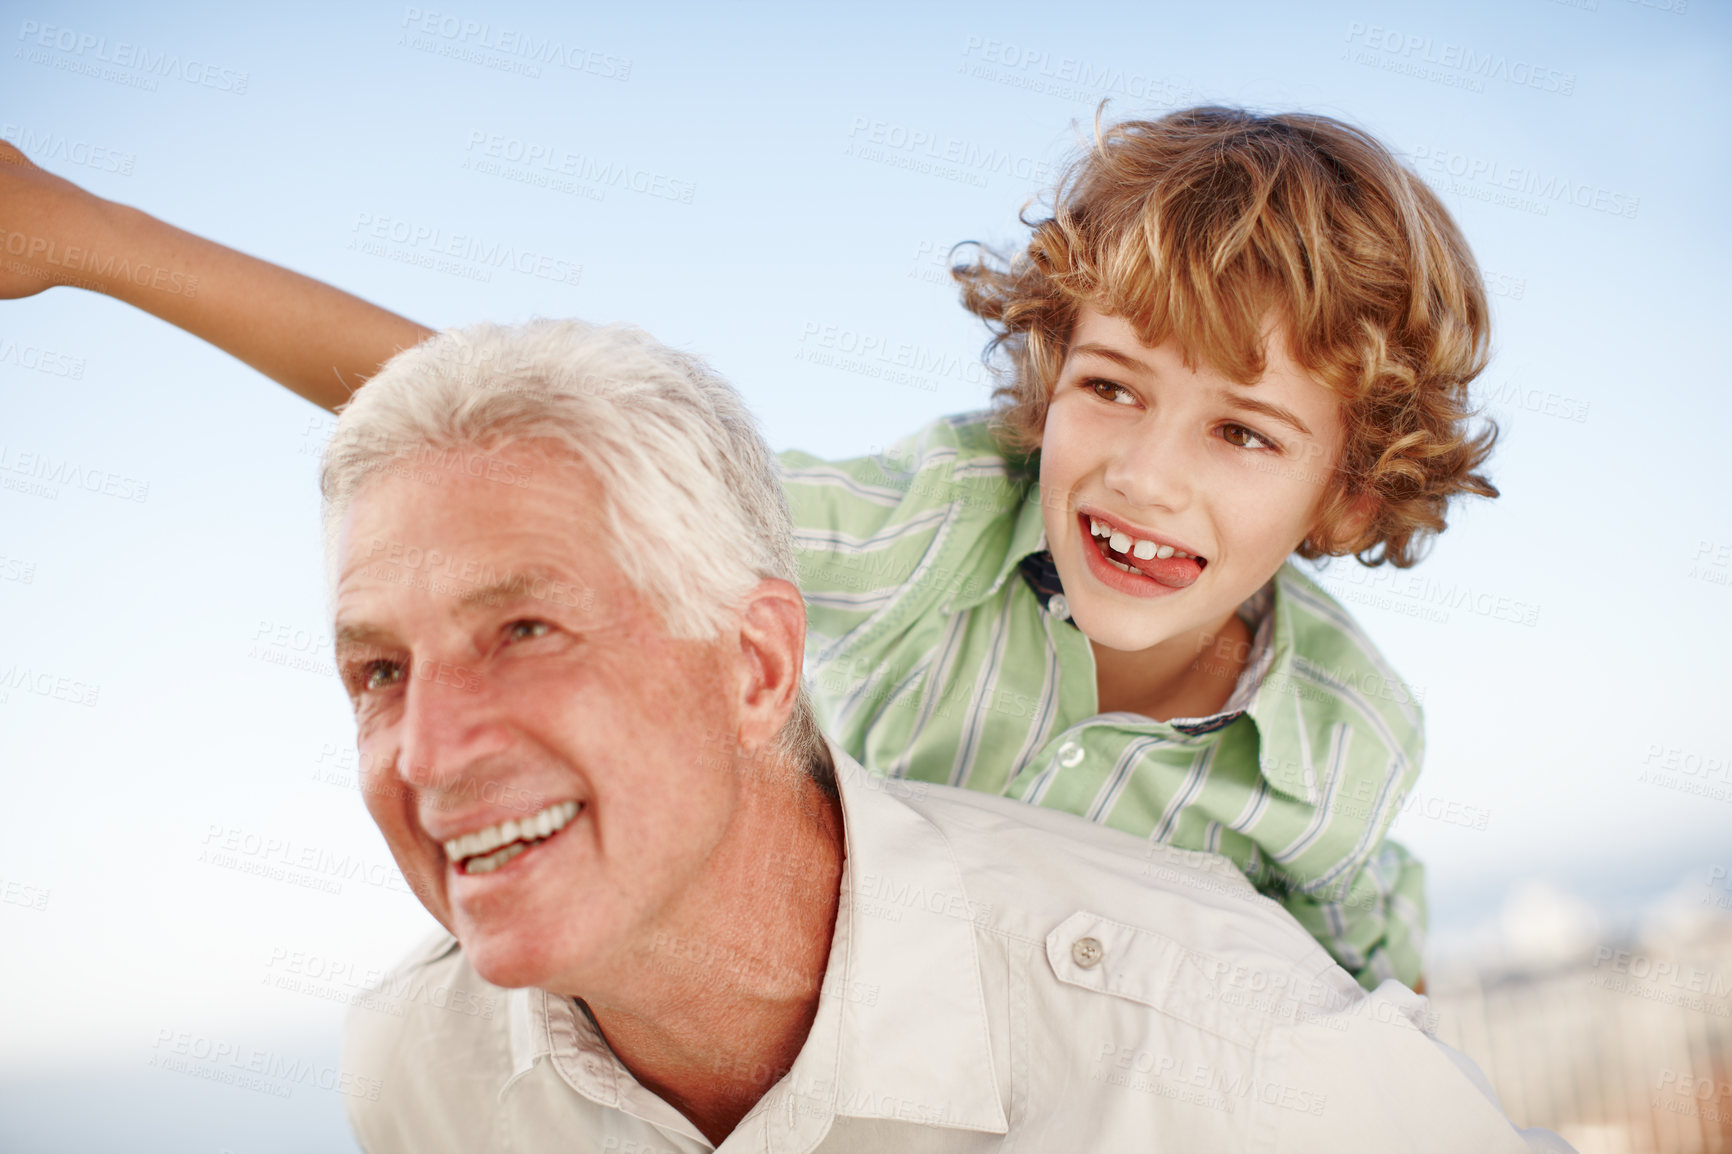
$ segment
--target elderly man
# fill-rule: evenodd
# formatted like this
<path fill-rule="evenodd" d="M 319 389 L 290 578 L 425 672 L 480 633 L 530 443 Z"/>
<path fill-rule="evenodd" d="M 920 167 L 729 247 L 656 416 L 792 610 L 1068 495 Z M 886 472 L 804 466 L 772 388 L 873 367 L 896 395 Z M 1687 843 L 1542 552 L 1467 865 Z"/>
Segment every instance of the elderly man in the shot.
<path fill-rule="evenodd" d="M 564 321 L 452 331 L 397 356 L 342 415 L 323 472 L 339 666 L 356 714 L 368 805 L 400 866 L 446 933 L 413 954 L 396 976 L 451 992 L 394 1017 L 356 1008 L 345 1062 L 382 1086 L 377 1101 L 354 1101 L 353 1123 L 369 1151 L 483 1151 L 1500 1150 L 1564 1148 L 1550 1135 L 1514 1130 L 1469 1062 L 1427 1035 L 1424 1001 L 1391 983 L 1367 997 L 1304 931 L 1221 859 L 1171 850 L 1065 815 L 981 794 L 874 779 L 822 739 L 800 686 L 804 615 L 775 467 L 737 396 L 696 362 L 629 330 Z"/>

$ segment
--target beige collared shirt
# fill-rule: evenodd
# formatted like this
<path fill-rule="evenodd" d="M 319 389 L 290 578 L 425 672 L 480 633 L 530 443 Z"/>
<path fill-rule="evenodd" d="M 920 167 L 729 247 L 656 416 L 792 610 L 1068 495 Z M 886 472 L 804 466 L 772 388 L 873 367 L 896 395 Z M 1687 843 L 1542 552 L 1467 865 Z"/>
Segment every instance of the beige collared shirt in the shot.
<path fill-rule="evenodd" d="M 712 1151 L 825 1152 L 1409 1151 L 1569 1150 L 1555 1135 L 1514 1129 L 1469 1060 L 1429 1036 L 1426 1001 L 1392 982 L 1367 995 L 1282 908 L 1259 895 L 1226 859 L 1151 843 L 1073 816 L 975 792 L 874 777 L 836 750 L 848 854 L 836 927 L 815 1023 L 793 1066 L 719 1148 L 630 1075 L 576 1002 L 535 989 L 503 991 L 478 978 L 448 935 L 416 952 L 386 980 L 383 995 L 350 1011 L 345 1068 L 379 1081 L 377 1099 L 351 1099 L 351 1120 L 369 1153 L 596 1151 L 629 1154 Z"/>

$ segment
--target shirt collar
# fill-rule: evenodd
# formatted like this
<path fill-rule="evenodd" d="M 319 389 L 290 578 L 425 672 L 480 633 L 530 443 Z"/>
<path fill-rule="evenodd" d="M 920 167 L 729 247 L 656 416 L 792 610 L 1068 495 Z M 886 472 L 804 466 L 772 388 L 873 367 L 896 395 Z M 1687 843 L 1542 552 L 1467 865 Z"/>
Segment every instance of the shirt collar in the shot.
<path fill-rule="evenodd" d="M 828 1132 L 833 1116 L 880 1118 L 998 1134 L 1009 1130 L 991 1050 L 989 1025 L 974 934 L 976 910 L 942 834 L 898 797 L 907 785 L 871 774 L 832 743 L 844 822 L 845 860 L 837 919 L 815 1022 L 792 1068 L 734 1130 L 746 1146 L 791 1153 L 813 1149 Z M 624 1111 L 665 1130 L 705 1141 L 690 1121 L 635 1080 L 575 1001 L 535 989 L 510 990 L 506 1008 L 513 1074 L 500 1090 L 501 1098 L 545 1056 L 568 1086 L 601 1105 Z"/>
<path fill-rule="evenodd" d="M 1252 624 L 1255 639 L 1245 668 L 1225 706 L 1207 717 L 1176 719 L 1168 723 L 1186 737 L 1201 737 L 1216 732 L 1242 716 L 1250 716 L 1259 730 L 1259 772 L 1272 788 L 1313 805 L 1320 804 L 1322 769 L 1313 763 L 1309 734 L 1326 730 L 1331 722 L 1364 725 L 1363 711 L 1344 710 L 1334 693 L 1314 685 L 1316 670 L 1299 668 L 1305 661 L 1295 629 L 1295 599 L 1340 619 L 1333 628 L 1358 637 L 1358 628 L 1289 562 L 1241 608 L 1240 613 Z M 1038 482 L 1031 481 L 1017 512 L 1006 551 L 991 580 L 952 600 L 949 609 L 955 613 L 980 605 L 1000 591 L 1008 578 L 1025 579 L 1019 572 L 1026 559 L 1047 549 Z M 1334 672 L 1373 678 L 1405 701 L 1406 689 L 1378 664 L 1348 648 L 1341 650 L 1350 668 Z M 1057 574 L 1049 574 L 1055 591 Z"/>
<path fill-rule="evenodd" d="M 992 1054 L 990 1028 L 975 939 L 975 920 L 988 914 L 968 893 L 947 841 L 927 820 L 899 798 L 911 792 L 905 782 L 872 774 L 832 744 L 844 814 L 847 858 L 837 928 L 848 928 L 843 950 L 832 949 L 824 996 L 842 1006 L 841 1048 L 835 1063 L 835 1113 L 845 1116 L 909 1120 L 929 1125 L 1002 1134 L 1009 1128 Z"/>

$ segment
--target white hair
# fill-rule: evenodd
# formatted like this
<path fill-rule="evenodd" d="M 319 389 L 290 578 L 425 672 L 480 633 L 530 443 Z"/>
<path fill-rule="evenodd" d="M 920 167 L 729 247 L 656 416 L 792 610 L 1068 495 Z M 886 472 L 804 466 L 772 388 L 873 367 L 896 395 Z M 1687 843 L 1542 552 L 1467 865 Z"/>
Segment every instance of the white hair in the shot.
<path fill-rule="evenodd" d="M 630 584 L 657 610 L 670 636 L 698 640 L 714 639 L 727 617 L 765 576 L 796 582 L 792 524 L 775 463 L 740 395 L 697 358 L 666 347 L 635 326 L 594 325 L 575 319 L 541 319 L 517 326 L 482 324 L 448 330 L 396 355 L 344 406 L 321 465 L 327 577 L 334 590 L 342 525 L 353 500 L 371 478 L 426 453 L 470 449 L 492 453 L 514 442 L 549 441 L 568 448 L 599 482 L 605 549 Z M 807 760 L 829 760 L 804 687 L 781 738 L 784 751 Z M 673 541 L 703 564 L 666 565 L 655 550 L 626 544 Z"/>

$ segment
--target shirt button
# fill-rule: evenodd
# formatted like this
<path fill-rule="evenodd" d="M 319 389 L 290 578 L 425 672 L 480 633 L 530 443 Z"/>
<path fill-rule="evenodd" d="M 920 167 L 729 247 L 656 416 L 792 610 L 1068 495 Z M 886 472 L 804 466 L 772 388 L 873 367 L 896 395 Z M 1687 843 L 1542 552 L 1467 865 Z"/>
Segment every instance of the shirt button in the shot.
<path fill-rule="evenodd" d="M 1060 765 L 1066 768 L 1073 768 L 1082 762 L 1085 756 L 1085 752 L 1082 746 L 1074 741 L 1067 741 L 1058 749 L 1058 760 Z"/>
<path fill-rule="evenodd" d="M 1068 602 L 1063 594 L 1055 594 L 1049 598 L 1047 606 L 1049 613 L 1060 619 L 1070 619 L 1070 613 Z"/>
<path fill-rule="evenodd" d="M 1090 969 L 1098 965 L 1103 957 L 1103 947 L 1095 937 L 1083 937 L 1074 942 L 1071 953 L 1075 964 L 1081 968 Z"/>

